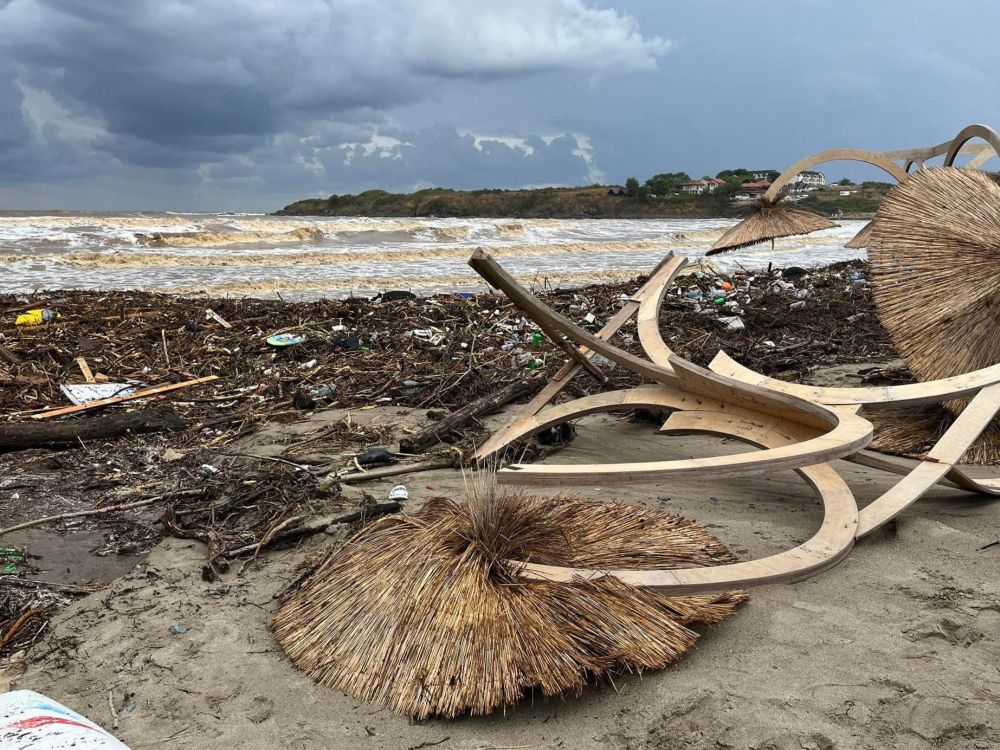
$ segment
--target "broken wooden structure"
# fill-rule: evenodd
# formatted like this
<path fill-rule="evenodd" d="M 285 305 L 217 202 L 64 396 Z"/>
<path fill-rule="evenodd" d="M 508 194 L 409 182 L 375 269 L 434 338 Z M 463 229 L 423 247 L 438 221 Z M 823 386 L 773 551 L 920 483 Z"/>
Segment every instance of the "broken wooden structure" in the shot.
<path fill-rule="evenodd" d="M 671 281 L 687 260 L 669 253 L 641 287 L 597 334 L 592 334 L 538 300 L 484 251 L 478 249 L 468 263 L 491 285 L 505 292 L 517 307 L 573 356 L 547 385 L 476 452 L 480 460 L 498 453 L 514 441 L 587 414 L 634 408 L 651 408 L 670 413 L 660 430 L 664 434 L 709 434 L 730 437 L 757 447 L 761 450 L 733 455 L 634 463 L 507 465 L 496 473 L 500 483 L 524 485 L 580 485 L 651 482 L 667 479 L 751 475 L 778 470 L 795 469 L 818 494 L 825 510 L 819 530 L 800 546 L 766 558 L 706 568 L 643 570 L 595 570 L 520 563 L 520 573 L 526 579 L 568 582 L 576 578 L 595 579 L 606 577 L 676 595 L 799 580 L 838 564 L 849 552 L 856 540 L 887 524 L 938 483 L 976 493 L 1000 496 L 1000 479 L 974 479 L 957 465 L 965 451 L 1000 411 L 1000 364 L 928 382 L 881 387 L 822 388 L 777 381 L 745 368 L 721 350 L 706 370 L 674 354 L 661 337 L 658 322 L 663 298 Z M 962 397 L 973 399 L 922 460 L 912 469 L 863 451 L 872 438 L 873 426 L 863 415 L 868 410 L 950 401 Z M 551 403 L 595 353 L 654 382 L 630 389 L 599 393 L 558 404 Z M 853 492 L 829 462 L 841 458 L 904 477 L 880 497 L 859 511 Z M 645 359 L 612 344 L 611 338 L 634 315 Z"/>

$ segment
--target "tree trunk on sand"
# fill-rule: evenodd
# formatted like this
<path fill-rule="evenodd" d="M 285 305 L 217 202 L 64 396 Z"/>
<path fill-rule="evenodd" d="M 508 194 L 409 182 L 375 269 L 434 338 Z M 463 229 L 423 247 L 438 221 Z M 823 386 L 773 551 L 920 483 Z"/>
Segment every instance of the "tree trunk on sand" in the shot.
<path fill-rule="evenodd" d="M 76 443 L 81 440 L 95 440 L 119 437 L 129 433 L 137 434 L 164 431 L 177 431 L 185 428 L 185 423 L 172 409 L 160 407 L 121 413 L 50 422 L 0 422 L 0 452 L 22 450 L 31 448 Z"/>

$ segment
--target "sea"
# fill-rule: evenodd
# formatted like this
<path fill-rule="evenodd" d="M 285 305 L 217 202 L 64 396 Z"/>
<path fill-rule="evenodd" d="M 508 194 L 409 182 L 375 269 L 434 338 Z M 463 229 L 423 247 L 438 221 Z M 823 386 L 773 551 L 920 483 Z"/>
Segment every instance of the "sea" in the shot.
<path fill-rule="evenodd" d="M 667 251 L 701 259 L 734 219 L 546 219 L 285 217 L 257 214 L 144 212 L 124 213 L 0 212 L 0 292 L 21 293 L 62 289 L 112 290 L 133 289 L 188 295 L 278 297 L 289 300 L 372 295 L 401 288 L 421 295 L 442 292 L 479 292 L 488 289 L 466 263 L 475 248 L 484 248 L 517 278 L 535 289 L 577 286 L 593 282 L 631 278 L 652 269 Z M 863 221 L 843 221 L 837 228 L 711 257 L 724 270 L 821 265 L 866 256 L 865 251 L 843 247 L 863 225 Z"/>

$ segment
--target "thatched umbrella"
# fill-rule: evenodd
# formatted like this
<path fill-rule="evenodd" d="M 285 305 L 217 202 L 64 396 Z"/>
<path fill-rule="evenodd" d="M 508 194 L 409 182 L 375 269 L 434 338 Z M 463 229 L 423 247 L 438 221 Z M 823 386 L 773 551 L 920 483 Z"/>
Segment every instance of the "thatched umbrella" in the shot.
<path fill-rule="evenodd" d="M 845 244 L 845 248 L 850 249 L 863 249 L 868 247 L 870 239 L 870 235 L 872 230 L 873 221 L 869 221 L 862 227 L 852 239 Z"/>
<path fill-rule="evenodd" d="M 788 207 L 779 203 L 773 203 L 763 200 L 754 206 L 751 213 L 739 223 L 728 230 L 712 246 L 706 255 L 711 255 L 746 247 L 782 237 L 808 234 L 820 230 L 834 228 L 836 224 L 823 217 L 808 211 Z"/>
<path fill-rule="evenodd" d="M 326 558 L 300 589 L 285 600 L 274 620 L 275 636 L 291 660 L 319 682 L 404 715 L 419 718 L 487 713 L 514 703 L 527 691 L 537 689 L 546 695 L 579 692 L 588 680 L 616 669 L 657 669 L 667 666 L 693 647 L 699 635 L 687 626 L 719 623 L 746 597 L 743 592 L 672 598 L 610 579 L 564 584 L 520 581 L 508 559 L 603 569 L 713 565 L 732 561 L 732 555 L 711 535 L 691 522 L 655 509 L 570 498 L 519 497 L 492 491 L 467 503 L 437 499 L 417 513 L 377 521 Z"/>
<path fill-rule="evenodd" d="M 947 167 L 917 171 L 888 194 L 877 215 L 872 229 L 869 251 L 874 296 L 882 324 L 919 380 L 931 380 L 969 372 L 1000 362 L 1000 318 L 996 294 L 1000 273 L 1000 187 L 981 171 Z"/>
<path fill-rule="evenodd" d="M 874 220 L 869 245 L 873 293 L 880 317 L 894 344 L 918 379 L 925 381 L 966 373 L 1000 362 L 1000 315 L 995 294 L 1000 276 L 1000 187 L 981 171 L 949 167 L 916 171 L 888 194 Z M 993 463 L 1000 459 L 1000 432 L 994 422 L 966 454 L 966 462 Z M 877 439 L 882 449 L 905 448 L 906 430 L 892 428 L 892 416 L 887 414 Z M 928 437 L 943 431 L 948 416 L 931 422 L 934 426 Z M 903 414 L 897 416 L 902 428 L 912 427 L 913 419 Z M 948 402 L 951 412 L 961 411 L 966 401 Z"/>

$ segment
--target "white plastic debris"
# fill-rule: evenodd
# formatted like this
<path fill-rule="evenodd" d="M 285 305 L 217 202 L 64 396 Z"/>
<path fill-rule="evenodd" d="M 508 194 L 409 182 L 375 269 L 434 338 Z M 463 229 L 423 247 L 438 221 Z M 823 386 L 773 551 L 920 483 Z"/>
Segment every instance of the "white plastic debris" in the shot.
<path fill-rule="evenodd" d="M 27 689 L 0 694 L 0 747 L 8 750 L 130 750 L 127 746 L 92 721 L 44 695 Z"/>
<path fill-rule="evenodd" d="M 745 329 L 744 321 L 738 316 L 721 316 L 716 319 L 721 323 L 724 324 L 728 330 L 739 331 Z"/>

